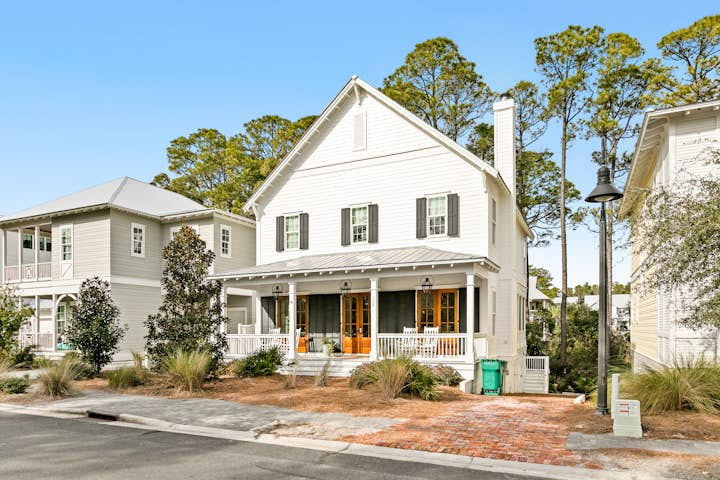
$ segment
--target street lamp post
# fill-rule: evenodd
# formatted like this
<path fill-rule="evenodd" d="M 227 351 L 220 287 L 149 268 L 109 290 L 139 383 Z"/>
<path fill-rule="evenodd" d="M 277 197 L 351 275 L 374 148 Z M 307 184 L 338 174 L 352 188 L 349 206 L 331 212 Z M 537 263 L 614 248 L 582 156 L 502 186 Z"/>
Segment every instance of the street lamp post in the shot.
<path fill-rule="evenodd" d="M 596 415 L 608 415 L 607 388 L 607 371 L 609 351 L 608 344 L 608 314 L 607 310 L 608 298 L 607 271 L 607 235 L 605 202 L 622 198 L 623 194 L 615 188 L 610 179 L 610 172 L 607 166 L 603 165 L 597 170 L 598 181 L 595 188 L 585 200 L 591 203 L 600 203 L 599 265 L 599 308 L 598 331 L 598 370 Z"/>

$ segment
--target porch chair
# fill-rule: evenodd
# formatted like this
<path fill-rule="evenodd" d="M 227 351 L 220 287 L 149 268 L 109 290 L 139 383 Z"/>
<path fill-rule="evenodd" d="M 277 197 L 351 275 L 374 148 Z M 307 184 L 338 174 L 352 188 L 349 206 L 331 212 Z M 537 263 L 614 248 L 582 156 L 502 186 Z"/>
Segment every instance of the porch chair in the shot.
<path fill-rule="evenodd" d="M 439 327 L 425 327 L 423 333 L 423 341 L 419 345 L 418 351 L 421 358 L 431 358 L 437 356 L 437 351 L 439 336 Z"/>
<path fill-rule="evenodd" d="M 403 336 L 400 343 L 399 348 L 398 354 L 402 356 L 406 356 L 411 357 L 417 354 L 418 346 L 418 339 L 417 335 L 418 331 L 417 327 L 403 327 Z"/>

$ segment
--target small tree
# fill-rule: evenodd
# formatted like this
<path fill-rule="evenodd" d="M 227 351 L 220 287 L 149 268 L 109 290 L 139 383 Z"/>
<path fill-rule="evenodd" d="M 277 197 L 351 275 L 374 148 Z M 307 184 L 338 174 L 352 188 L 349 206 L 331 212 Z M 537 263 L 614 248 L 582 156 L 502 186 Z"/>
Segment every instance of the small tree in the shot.
<path fill-rule="evenodd" d="M 166 263 L 163 272 L 162 284 L 165 294 L 157 314 L 150 315 L 145 323 L 148 330 L 146 337 L 146 348 L 149 356 L 156 368 L 161 368 L 165 358 L 176 351 L 207 351 L 213 360 L 209 370 L 211 374 L 216 374 L 227 343 L 225 335 L 220 330 L 220 326 L 228 319 L 222 315 L 221 286 L 219 281 L 206 279 L 216 254 L 206 248 L 206 244 L 190 226 L 182 226 L 163 250 L 163 257 Z"/>
<path fill-rule="evenodd" d="M 34 314 L 34 310 L 21 304 L 20 300 L 15 289 L 3 285 L 0 289 L 0 357 L 8 355 L 17 348 L 17 343 L 18 333 L 23 324 Z"/>
<path fill-rule="evenodd" d="M 83 360 L 92 366 L 96 374 L 106 365 L 112 361 L 113 354 L 117 352 L 119 343 L 124 336 L 126 329 L 120 325 L 119 320 L 120 313 L 111 296 L 110 284 L 96 276 L 85 280 L 80 287 L 75 318 L 69 324 L 66 330 L 68 339 L 78 350 Z"/>

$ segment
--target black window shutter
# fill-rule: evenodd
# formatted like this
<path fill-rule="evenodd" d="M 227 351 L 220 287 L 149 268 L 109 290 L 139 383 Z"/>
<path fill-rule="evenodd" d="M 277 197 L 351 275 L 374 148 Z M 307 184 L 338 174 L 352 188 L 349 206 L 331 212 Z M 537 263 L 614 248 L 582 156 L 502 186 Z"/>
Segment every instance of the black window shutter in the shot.
<path fill-rule="evenodd" d="M 300 249 L 305 250 L 309 248 L 309 233 L 308 229 L 309 225 L 309 215 L 306 213 L 300 213 Z"/>
<path fill-rule="evenodd" d="M 350 245 L 351 241 L 350 226 L 350 208 L 342 208 L 341 211 L 341 245 L 344 246 Z"/>
<path fill-rule="evenodd" d="M 457 237 L 459 234 L 459 198 L 458 194 L 449 194 L 447 198 L 448 206 L 448 236 Z"/>
<path fill-rule="evenodd" d="M 368 225 L 369 223 L 368 242 L 370 243 L 378 243 L 378 204 L 370 204 L 368 207 Z"/>
<path fill-rule="evenodd" d="M 422 238 L 426 238 L 427 234 L 426 224 L 427 220 L 427 216 L 426 197 L 416 198 L 416 238 L 420 239 Z"/>
<path fill-rule="evenodd" d="M 276 219 L 276 251 L 280 252 L 284 251 L 284 224 L 285 220 L 284 216 L 277 216 Z"/>

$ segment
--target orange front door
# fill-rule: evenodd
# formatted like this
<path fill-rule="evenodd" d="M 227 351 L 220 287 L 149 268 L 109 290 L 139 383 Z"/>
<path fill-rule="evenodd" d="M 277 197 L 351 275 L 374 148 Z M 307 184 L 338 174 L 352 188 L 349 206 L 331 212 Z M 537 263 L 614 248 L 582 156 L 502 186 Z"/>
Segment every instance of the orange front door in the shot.
<path fill-rule="evenodd" d="M 368 293 L 347 294 L 343 299 L 343 304 L 342 319 L 343 323 L 342 330 L 343 333 L 342 348 L 343 353 L 350 353 L 369 354 L 371 346 L 370 327 L 370 297 Z"/>

